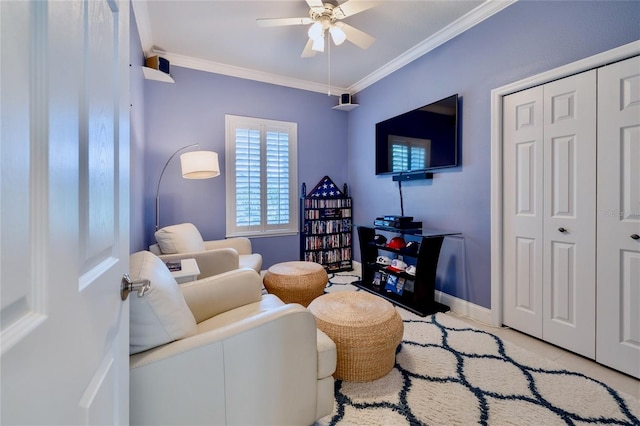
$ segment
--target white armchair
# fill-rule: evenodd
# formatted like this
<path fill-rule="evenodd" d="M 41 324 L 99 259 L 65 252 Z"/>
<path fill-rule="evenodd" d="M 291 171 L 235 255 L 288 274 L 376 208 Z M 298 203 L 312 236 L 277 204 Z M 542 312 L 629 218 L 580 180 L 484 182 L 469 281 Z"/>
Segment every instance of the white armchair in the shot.
<path fill-rule="evenodd" d="M 333 376 L 336 365 L 336 347 L 332 340 L 316 328 L 315 318 L 308 310 L 297 304 L 285 304 L 274 295 L 261 295 L 261 279 L 252 269 L 240 269 L 179 286 L 161 260 L 149 252 L 138 252 L 131 255 L 130 274 L 132 280 L 145 279 L 151 280 L 151 287 L 142 298 L 130 297 L 130 353 L 130 424 L 249 425 L 308 425 L 332 412 L 334 399 Z"/>
<path fill-rule="evenodd" d="M 178 260 L 186 258 L 195 258 L 201 272 L 200 278 L 207 277 L 240 268 L 250 268 L 259 273 L 262 266 L 262 255 L 252 252 L 251 241 L 247 238 L 241 237 L 216 240 L 204 241 L 198 229 L 191 223 L 183 223 L 162 228 L 155 233 L 157 243 L 150 246 L 149 250 L 165 262 Z"/>

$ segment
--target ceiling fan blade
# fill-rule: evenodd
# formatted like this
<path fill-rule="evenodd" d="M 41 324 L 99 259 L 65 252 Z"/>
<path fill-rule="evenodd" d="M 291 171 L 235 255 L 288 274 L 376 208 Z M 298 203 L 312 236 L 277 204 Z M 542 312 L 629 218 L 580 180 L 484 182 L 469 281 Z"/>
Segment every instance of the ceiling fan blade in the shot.
<path fill-rule="evenodd" d="M 343 19 L 369 9 L 377 5 L 373 2 L 367 1 L 353 0 L 349 0 L 337 6 L 333 10 L 333 14 L 336 19 Z"/>
<path fill-rule="evenodd" d="M 339 26 L 345 33 L 348 41 L 363 49 L 367 49 L 374 43 L 376 39 L 372 36 L 354 27 L 343 22 L 338 22 L 333 25 Z"/>
<path fill-rule="evenodd" d="M 310 8 L 324 8 L 322 0 L 306 0 L 306 1 Z"/>
<path fill-rule="evenodd" d="M 288 26 L 289 25 L 305 25 L 313 23 L 313 20 L 309 17 L 301 17 L 297 18 L 278 18 L 256 19 L 258 26 L 263 27 Z"/>
<path fill-rule="evenodd" d="M 315 56 L 316 55 L 316 51 L 312 49 L 313 43 L 313 39 L 309 38 L 301 55 L 302 58 L 311 57 Z"/>

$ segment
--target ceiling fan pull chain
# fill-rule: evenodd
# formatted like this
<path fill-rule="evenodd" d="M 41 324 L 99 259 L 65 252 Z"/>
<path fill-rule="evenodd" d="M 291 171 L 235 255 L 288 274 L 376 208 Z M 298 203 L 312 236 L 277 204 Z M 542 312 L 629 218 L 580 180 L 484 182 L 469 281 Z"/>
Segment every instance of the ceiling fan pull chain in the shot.
<path fill-rule="evenodd" d="M 331 61 L 330 57 L 331 51 L 331 44 L 329 41 L 327 44 L 327 49 L 328 49 L 327 53 L 328 59 L 328 96 L 332 95 L 331 94 Z"/>

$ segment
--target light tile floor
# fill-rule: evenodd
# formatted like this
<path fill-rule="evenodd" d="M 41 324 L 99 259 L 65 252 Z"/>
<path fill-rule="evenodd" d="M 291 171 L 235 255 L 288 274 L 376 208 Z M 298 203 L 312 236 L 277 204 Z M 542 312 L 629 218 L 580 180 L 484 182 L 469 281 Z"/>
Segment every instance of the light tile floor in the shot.
<path fill-rule="evenodd" d="M 614 389 L 640 399 L 640 380 L 614 370 L 586 358 L 507 327 L 500 328 L 481 323 L 450 311 L 453 316 L 466 322 L 471 326 L 491 333 L 506 341 L 510 342 L 552 361 L 570 370 L 581 373 L 607 384 Z"/>

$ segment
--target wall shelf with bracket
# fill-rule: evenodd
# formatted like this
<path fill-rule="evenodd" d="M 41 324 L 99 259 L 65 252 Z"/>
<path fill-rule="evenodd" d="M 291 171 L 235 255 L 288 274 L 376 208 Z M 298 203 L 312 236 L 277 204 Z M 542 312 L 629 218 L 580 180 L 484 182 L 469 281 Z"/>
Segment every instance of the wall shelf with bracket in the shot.
<path fill-rule="evenodd" d="M 332 109 L 344 111 L 349 111 L 354 109 L 360 105 L 358 104 L 353 104 L 349 103 L 351 104 L 342 104 L 332 107 Z"/>
<path fill-rule="evenodd" d="M 143 66 L 142 68 L 145 79 L 149 80 L 153 80 L 170 83 L 176 83 L 170 75 L 166 73 L 153 68 Z"/>

